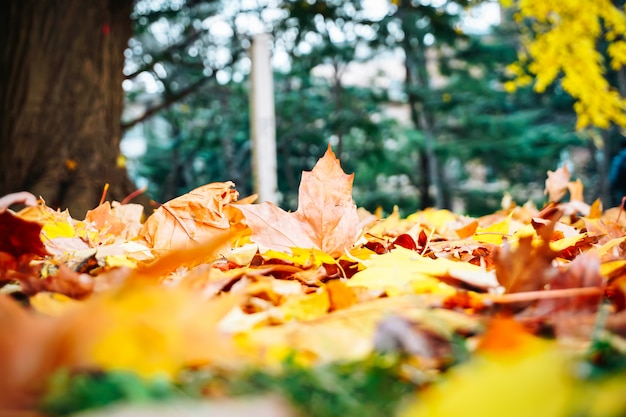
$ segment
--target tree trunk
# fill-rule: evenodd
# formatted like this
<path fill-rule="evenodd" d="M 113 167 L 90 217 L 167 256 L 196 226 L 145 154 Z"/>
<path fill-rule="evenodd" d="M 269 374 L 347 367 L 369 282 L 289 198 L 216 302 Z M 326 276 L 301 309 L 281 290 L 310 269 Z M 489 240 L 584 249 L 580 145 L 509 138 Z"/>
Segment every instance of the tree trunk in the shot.
<path fill-rule="evenodd" d="M 131 21 L 132 0 L 65 0 L 9 0 L 0 6 L 0 54 L 3 64 L 1 68 L 0 111 L 0 195 L 15 191 L 26 190 L 42 196 L 51 207 L 69 208 L 73 217 L 81 217 L 86 210 L 96 206 L 106 183 L 111 185 L 106 199 L 120 200 L 134 190 L 125 168 L 119 161 L 120 123 L 124 94 L 122 89 L 124 52 L 132 32 Z"/>
<path fill-rule="evenodd" d="M 419 87 L 426 90 L 430 89 L 430 79 L 427 67 L 426 46 L 421 44 L 416 47 L 412 46 L 408 33 L 412 32 L 411 25 L 415 25 L 413 18 L 407 15 L 400 8 L 399 13 L 405 36 L 401 43 L 405 61 L 405 91 L 407 95 L 411 118 L 415 127 L 421 131 L 424 139 L 424 147 L 420 151 L 420 183 L 418 187 L 420 194 L 420 206 L 424 208 L 433 206 L 441 209 L 444 204 L 443 192 L 439 174 L 438 159 L 435 150 L 435 135 L 431 117 L 425 105 L 422 98 L 416 97 L 415 88 Z"/>

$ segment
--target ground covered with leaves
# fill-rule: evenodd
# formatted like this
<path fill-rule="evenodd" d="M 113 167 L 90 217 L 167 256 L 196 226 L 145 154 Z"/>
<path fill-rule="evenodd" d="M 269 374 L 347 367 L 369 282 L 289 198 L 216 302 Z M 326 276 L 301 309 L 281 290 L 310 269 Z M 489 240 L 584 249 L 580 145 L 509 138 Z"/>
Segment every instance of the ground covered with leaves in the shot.
<path fill-rule="evenodd" d="M 162 205 L 143 222 L 141 206 L 104 202 L 79 220 L 23 193 L 0 199 L 0 409 L 26 415 L 154 415 L 359 416 L 620 416 L 626 414 L 626 223 L 618 208 L 603 210 L 599 202 L 585 204 L 581 182 L 571 180 L 565 167 L 548 173 L 545 207 L 505 203 L 502 211 L 476 219 L 432 208 L 401 217 L 397 211 L 385 217 L 356 208 L 351 196 L 353 175 L 346 175 L 330 148 L 310 172 L 303 172 L 297 212 L 286 212 L 271 203 L 253 204 L 254 196 L 240 199 L 232 182 L 208 184 Z M 17 212 L 6 209 L 17 200 L 29 206 Z"/>

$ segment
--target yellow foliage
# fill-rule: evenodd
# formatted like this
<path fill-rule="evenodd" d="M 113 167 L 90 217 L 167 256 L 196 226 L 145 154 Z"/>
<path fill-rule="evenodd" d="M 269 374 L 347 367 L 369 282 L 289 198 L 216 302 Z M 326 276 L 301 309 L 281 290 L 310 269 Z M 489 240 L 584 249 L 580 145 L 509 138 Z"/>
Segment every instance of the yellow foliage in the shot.
<path fill-rule="evenodd" d="M 77 312 L 75 326 L 84 336 L 86 358 L 104 370 L 129 370 L 145 377 L 160 375 L 175 377 L 178 371 L 184 366 L 210 362 L 219 356 L 228 357 L 227 349 L 223 348 L 222 340 L 217 330 L 217 322 L 238 303 L 240 298 L 231 294 L 208 301 L 187 290 L 142 285 L 129 287 L 90 301 L 85 307 Z"/>
<path fill-rule="evenodd" d="M 320 289 L 319 291 L 311 294 L 290 296 L 280 307 L 286 321 L 293 320 L 312 320 L 324 316 L 328 311 L 330 307 L 330 301 L 327 291 Z"/>
<path fill-rule="evenodd" d="M 528 69 L 535 77 L 535 91 L 542 92 L 562 74 L 561 86 L 576 100 L 574 108 L 578 116 L 577 128 L 582 129 L 591 126 L 607 129 L 612 123 L 626 128 L 626 100 L 610 85 L 605 76 L 607 65 L 596 46 L 603 40 L 611 42 L 607 50 L 610 60 L 609 64 L 612 70 L 617 70 L 626 64 L 626 43 L 623 39 L 626 35 L 626 15 L 623 9 L 618 8 L 609 0 L 514 0 L 502 0 L 503 6 L 516 8 L 516 20 L 529 19 L 532 23 L 532 33 L 522 37 L 522 43 L 530 61 Z M 517 64 L 509 68 L 516 78 L 516 85 L 527 85 L 529 80 L 528 75 L 521 71 L 521 66 Z M 509 92 L 515 88 L 511 83 L 504 86 Z M 527 55 L 520 55 L 520 62 L 525 62 Z"/>

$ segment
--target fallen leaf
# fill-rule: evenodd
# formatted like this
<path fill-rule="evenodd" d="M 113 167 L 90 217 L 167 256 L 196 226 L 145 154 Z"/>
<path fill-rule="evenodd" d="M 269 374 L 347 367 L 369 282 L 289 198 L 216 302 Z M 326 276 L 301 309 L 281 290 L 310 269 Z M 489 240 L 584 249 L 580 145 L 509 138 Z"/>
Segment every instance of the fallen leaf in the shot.
<path fill-rule="evenodd" d="M 497 223 L 495 223 L 486 227 L 477 227 L 472 237 L 473 239 L 483 243 L 489 243 L 498 245 L 502 243 L 504 239 L 510 236 L 511 221 L 512 213 L 503 220 Z"/>
<path fill-rule="evenodd" d="M 499 283 L 505 288 L 506 292 L 511 293 L 526 291 L 534 291 L 542 289 L 557 274 L 557 270 L 552 267 L 552 261 L 557 254 L 550 249 L 548 242 L 539 247 L 533 246 L 533 236 L 529 235 L 520 237 L 515 248 L 507 242 L 501 247 L 496 247 L 493 252 L 493 258 L 496 268 L 496 275 Z"/>
<path fill-rule="evenodd" d="M 567 356 L 552 343 L 543 341 L 528 334 L 514 325 L 510 326 L 502 323 L 496 334 L 484 336 L 493 339 L 498 344 L 497 348 L 492 347 L 477 354 L 468 362 L 448 371 L 443 381 L 428 388 L 401 413 L 400 417 L 455 417 L 460 415 L 494 417 L 498 416 L 523 417 L 531 416 L 546 417 L 565 417 L 570 415 L 570 401 L 574 398 L 573 379 L 567 367 Z M 501 338 L 512 341 L 507 345 L 501 345 Z"/>
<path fill-rule="evenodd" d="M 547 177 L 545 184 L 545 190 L 544 194 L 548 194 L 550 202 L 559 202 L 564 196 L 568 189 L 570 181 L 570 174 L 566 164 L 554 171 L 547 171 Z"/>
<path fill-rule="evenodd" d="M 346 284 L 351 287 L 359 286 L 386 291 L 388 295 L 395 295 L 408 292 L 423 293 L 431 293 L 443 295 L 452 295 L 457 291 L 441 280 L 445 278 L 451 277 L 479 288 L 495 288 L 499 285 L 494 276 L 478 266 L 463 262 L 457 262 L 441 258 L 435 259 L 421 256 L 415 252 L 404 248 L 399 247 L 385 254 L 372 256 L 363 262 L 366 268 L 356 273 Z"/>
<path fill-rule="evenodd" d="M 8 211 L 4 211 L 0 213 L 0 252 L 4 252 L 12 255 L 16 257 L 27 254 L 31 254 L 39 256 L 47 256 L 47 251 L 40 237 L 41 225 L 35 222 L 24 220 Z"/>
<path fill-rule="evenodd" d="M 41 291 L 52 292 L 62 294 L 72 298 L 84 298 L 88 296 L 92 293 L 94 286 L 94 278 L 87 274 L 77 272 L 72 270 L 64 264 L 56 265 L 54 272 L 49 275 L 42 277 L 38 266 L 30 266 L 29 269 L 23 269 L 21 273 L 14 275 L 15 279 L 22 285 L 23 291 L 26 295 L 33 295 Z"/>
<path fill-rule="evenodd" d="M 331 256 L 339 257 L 357 241 L 361 229 L 359 217 L 352 196 L 353 175 L 346 175 L 342 170 L 338 160 L 329 146 L 325 154 L 310 172 L 303 172 L 299 191 L 298 210 L 290 214 L 270 203 L 263 203 L 256 205 L 239 205 L 235 207 L 242 211 L 252 232 L 252 240 L 265 248 L 290 252 L 293 247 L 318 249 Z"/>
<path fill-rule="evenodd" d="M 149 247 L 159 250 L 167 250 L 191 247 L 224 231 L 230 227 L 230 222 L 223 209 L 227 204 L 237 200 L 238 192 L 233 188 L 235 183 L 229 182 L 222 183 L 212 183 L 197 188 L 184 195 L 163 204 L 147 219 L 138 236 L 145 240 Z"/>
<path fill-rule="evenodd" d="M 587 252 L 580 255 L 569 264 L 566 269 L 560 271 L 554 278 L 550 280 L 549 287 L 551 291 L 581 288 L 594 288 L 598 290 L 595 294 L 591 294 L 584 296 L 571 296 L 566 298 L 544 299 L 539 300 L 530 315 L 545 316 L 547 321 L 554 327 L 555 333 L 559 338 L 577 338 L 589 341 L 595 320 L 595 315 L 599 308 L 604 294 L 605 280 L 600 272 L 600 262 L 597 254 Z"/>
<path fill-rule="evenodd" d="M 30 306 L 36 311 L 42 314 L 56 317 L 66 313 L 70 309 L 76 306 L 79 302 L 74 299 L 60 293 L 54 292 L 49 292 L 40 292 L 30 297 L 29 302 Z"/>
<path fill-rule="evenodd" d="M 160 375 L 174 378 L 183 367 L 214 362 L 222 357 L 224 361 L 231 357 L 232 348 L 225 348 L 226 340 L 217 331 L 217 323 L 240 301 L 240 296 L 231 294 L 208 300 L 191 291 L 181 288 L 170 289 L 151 285 L 133 285 L 105 295 L 86 304 L 83 309 L 73 310 L 74 316 L 68 319 L 74 330 L 82 335 L 77 342 L 79 351 L 86 355 L 84 359 L 105 370 L 128 370 L 145 377 Z"/>
<path fill-rule="evenodd" d="M 0 213 L 4 212 L 10 207 L 15 204 L 24 204 L 28 206 L 37 206 L 37 198 L 32 194 L 25 191 L 20 192 L 8 194 L 0 198 Z"/>
<path fill-rule="evenodd" d="M 59 366 L 54 359 L 56 348 L 55 335 L 58 329 L 53 321 L 47 317 L 37 317 L 26 311 L 7 295 L 0 294 L 0 369 L 2 369 L 2 378 L 0 378 L 0 410 L 9 410 L 32 409 L 44 388 L 45 379 Z"/>

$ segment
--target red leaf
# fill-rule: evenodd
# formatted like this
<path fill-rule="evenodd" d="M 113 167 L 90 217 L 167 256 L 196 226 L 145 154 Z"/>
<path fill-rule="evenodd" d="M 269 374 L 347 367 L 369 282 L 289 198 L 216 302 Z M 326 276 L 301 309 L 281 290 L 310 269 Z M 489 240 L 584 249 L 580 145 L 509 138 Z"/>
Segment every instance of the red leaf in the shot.
<path fill-rule="evenodd" d="M 0 213 L 0 252 L 6 252 L 16 257 L 26 254 L 34 254 L 40 256 L 46 256 L 47 252 L 44 245 L 41 240 L 40 235 L 42 227 L 39 223 L 24 220 L 7 211 Z"/>
<path fill-rule="evenodd" d="M 400 234 L 394 241 L 392 245 L 392 248 L 396 246 L 400 246 L 410 250 L 417 250 L 417 246 L 415 240 L 408 234 Z"/>

